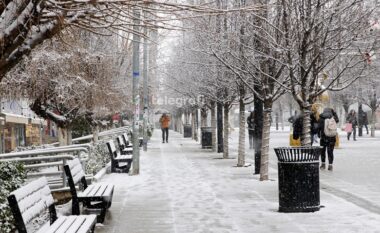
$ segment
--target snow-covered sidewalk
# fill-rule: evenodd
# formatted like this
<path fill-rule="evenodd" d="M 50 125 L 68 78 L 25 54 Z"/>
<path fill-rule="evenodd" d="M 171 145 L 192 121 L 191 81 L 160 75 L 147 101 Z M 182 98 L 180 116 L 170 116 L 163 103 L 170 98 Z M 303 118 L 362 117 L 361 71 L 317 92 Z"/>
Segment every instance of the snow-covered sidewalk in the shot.
<path fill-rule="evenodd" d="M 104 225 L 97 226 L 96 232 L 123 233 L 175 232 L 179 233 L 210 232 L 222 233 L 227 232 L 330 232 L 380 232 L 380 215 L 336 195 L 332 192 L 321 190 L 321 204 L 325 206 L 319 212 L 311 213 L 286 214 L 278 212 L 278 199 L 277 176 L 275 166 L 270 170 L 272 181 L 260 182 L 257 176 L 252 175 L 253 167 L 240 168 L 234 167 L 236 159 L 221 160 L 221 155 L 200 149 L 200 145 L 190 139 L 185 139 L 179 134 L 170 131 L 169 144 L 162 144 L 157 129 L 146 153 L 141 152 L 141 174 L 137 176 L 129 176 L 125 174 L 114 174 L 106 175 L 101 181 L 116 184 L 113 203 Z M 248 155 L 248 161 L 253 156 Z"/>

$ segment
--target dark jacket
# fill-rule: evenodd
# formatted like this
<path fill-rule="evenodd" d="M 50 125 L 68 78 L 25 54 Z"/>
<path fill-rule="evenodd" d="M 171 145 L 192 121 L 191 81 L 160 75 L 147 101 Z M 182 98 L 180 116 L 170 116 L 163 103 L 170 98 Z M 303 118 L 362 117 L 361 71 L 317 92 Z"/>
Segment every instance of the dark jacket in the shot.
<path fill-rule="evenodd" d="M 336 139 L 336 137 L 329 137 L 325 135 L 324 130 L 325 124 L 325 120 L 334 117 L 334 118 L 337 124 L 339 122 L 339 118 L 338 117 L 334 110 L 330 108 L 325 108 L 322 114 L 321 113 L 319 119 L 318 123 L 319 127 L 318 134 L 321 139 L 320 141 L 320 145 L 322 146 L 333 145 L 331 146 L 335 145 Z"/>
<path fill-rule="evenodd" d="M 316 119 L 315 115 L 312 113 L 310 116 L 311 134 L 312 133 L 313 135 L 318 133 L 319 128 L 319 124 L 317 120 Z"/>
<path fill-rule="evenodd" d="M 254 119 L 255 118 L 251 115 L 249 115 L 247 119 L 248 130 L 253 131 L 255 126 Z"/>
<path fill-rule="evenodd" d="M 293 139 L 297 140 L 298 139 L 301 137 L 303 128 L 303 116 L 301 115 L 295 115 L 297 116 L 293 116 Z"/>
<path fill-rule="evenodd" d="M 369 121 L 368 123 L 368 116 L 366 112 L 362 112 L 362 116 L 361 114 L 362 120 L 362 124 L 364 125 L 368 125 Z"/>
<path fill-rule="evenodd" d="M 298 139 L 301 137 L 303 129 L 303 116 L 304 115 L 301 114 L 293 116 L 293 139 L 297 140 Z M 319 125 L 314 115 L 312 113 L 310 116 L 310 131 L 311 135 L 316 134 L 318 133 Z"/>
<path fill-rule="evenodd" d="M 351 113 L 347 116 L 346 121 L 347 122 L 352 124 L 352 127 L 356 127 L 358 123 L 356 115 L 357 114 L 353 115 Z"/>

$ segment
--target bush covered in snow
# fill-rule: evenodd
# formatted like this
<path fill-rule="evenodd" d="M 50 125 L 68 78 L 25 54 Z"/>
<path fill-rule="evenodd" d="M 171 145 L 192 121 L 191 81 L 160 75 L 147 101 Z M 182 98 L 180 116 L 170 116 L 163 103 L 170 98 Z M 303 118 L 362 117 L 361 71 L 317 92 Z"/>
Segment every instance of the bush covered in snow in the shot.
<path fill-rule="evenodd" d="M 106 166 L 106 165 L 110 160 L 110 158 L 106 143 L 108 141 L 102 140 L 92 145 L 90 157 L 89 155 L 88 160 L 86 163 L 86 173 L 88 174 L 92 174 L 94 175 L 104 167 Z"/>
<path fill-rule="evenodd" d="M 26 173 L 22 164 L 14 162 L 0 162 L 0 221 L 0 231 L 5 233 L 10 232 L 14 228 L 13 221 L 13 216 L 10 209 L 8 204 L 7 197 L 10 193 L 20 187 L 24 182 L 26 177 Z"/>

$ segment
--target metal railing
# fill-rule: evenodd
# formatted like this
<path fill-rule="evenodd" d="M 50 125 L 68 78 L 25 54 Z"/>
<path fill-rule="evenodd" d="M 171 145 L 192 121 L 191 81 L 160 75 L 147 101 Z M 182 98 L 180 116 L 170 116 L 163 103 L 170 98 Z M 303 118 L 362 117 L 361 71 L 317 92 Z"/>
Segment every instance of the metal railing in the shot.
<path fill-rule="evenodd" d="M 84 169 L 85 165 L 86 158 L 80 158 L 80 154 L 81 152 L 85 153 L 87 157 L 89 152 L 89 145 L 84 146 L 66 147 L 66 146 L 62 148 L 60 147 L 41 149 L 25 151 L 9 153 L 4 154 L 0 154 L 0 161 L 15 161 L 24 163 L 25 170 L 27 168 L 27 178 L 35 178 L 43 176 L 47 176 L 50 177 L 49 184 L 52 189 L 66 187 L 67 185 L 66 176 L 63 168 L 66 164 L 67 160 L 73 159 L 76 157 L 81 159 Z M 50 168 L 56 168 L 56 170 L 48 169 Z M 32 171 L 36 169 L 39 171 Z"/>
<path fill-rule="evenodd" d="M 99 138 L 109 136 L 111 135 L 124 133 L 129 131 L 132 128 L 129 126 L 123 126 L 125 127 L 121 127 L 104 131 L 100 132 L 98 135 Z M 89 135 L 84 136 L 72 139 L 72 143 L 76 143 L 80 141 L 88 140 L 92 140 L 93 138 L 93 134 L 89 134 Z M 55 143 L 48 144 L 51 145 L 55 146 L 59 145 L 59 142 L 55 142 Z M 75 145 L 77 144 L 72 144 Z"/>
<path fill-rule="evenodd" d="M 66 146 L 42 148 L 31 150 L 0 154 L 0 161 L 15 161 L 22 162 L 27 170 L 27 178 L 35 178 L 43 176 L 49 177 L 49 186 L 53 189 L 58 189 L 67 187 L 66 175 L 63 168 L 66 164 L 67 161 L 78 157 L 81 161 L 83 167 L 85 170 L 87 158 L 90 156 L 92 147 L 90 143 L 86 143 L 82 144 L 75 144 Z M 99 137 L 122 134 L 130 130 L 130 126 L 126 126 L 105 131 L 99 133 Z M 93 138 L 93 134 L 73 139 L 73 142 L 77 142 L 83 140 L 89 140 Z M 80 156 L 82 152 L 87 156 Z M 58 145 L 58 143 L 53 143 L 52 146 Z"/>

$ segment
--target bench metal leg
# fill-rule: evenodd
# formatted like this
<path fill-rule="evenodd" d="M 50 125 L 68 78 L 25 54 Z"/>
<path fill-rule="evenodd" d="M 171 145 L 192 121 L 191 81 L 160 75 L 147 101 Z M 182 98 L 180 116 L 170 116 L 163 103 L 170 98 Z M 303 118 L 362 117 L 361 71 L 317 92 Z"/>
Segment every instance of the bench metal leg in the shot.
<path fill-rule="evenodd" d="M 105 201 L 104 203 L 103 201 L 101 210 L 100 215 L 97 216 L 97 221 L 98 223 L 102 223 L 104 222 L 107 209 L 107 205 L 108 205 Z"/>
<path fill-rule="evenodd" d="M 72 214 L 75 215 L 80 215 L 80 211 L 79 202 L 76 198 L 73 198 L 72 201 Z"/>

